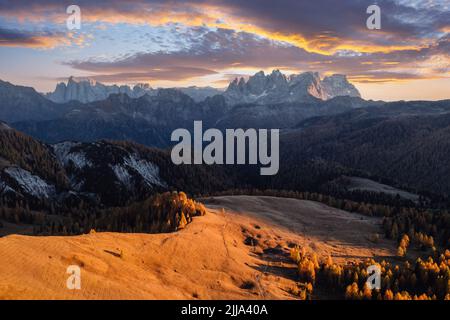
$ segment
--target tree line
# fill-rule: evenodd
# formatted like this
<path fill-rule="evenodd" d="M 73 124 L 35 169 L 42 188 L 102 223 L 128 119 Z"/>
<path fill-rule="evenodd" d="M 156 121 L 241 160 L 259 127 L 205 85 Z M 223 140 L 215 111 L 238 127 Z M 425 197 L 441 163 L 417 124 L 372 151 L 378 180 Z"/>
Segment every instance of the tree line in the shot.
<path fill-rule="evenodd" d="M 291 249 L 291 258 L 296 263 L 300 283 L 296 292 L 301 299 L 312 299 L 315 289 L 325 289 L 330 293 L 340 298 L 362 300 L 432 300 L 443 299 L 450 300 L 450 249 L 440 253 L 436 252 L 423 261 L 420 257 L 415 262 L 405 261 L 401 264 L 393 264 L 384 260 L 377 262 L 371 259 L 358 263 L 352 263 L 345 265 L 335 264 L 330 256 L 324 262 L 319 262 L 316 253 L 309 253 L 303 248 L 297 246 Z M 368 278 L 367 268 L 372 265 L 378 265 L 381 271 L 381 289 L 370 289 L 366 282 Z"/>

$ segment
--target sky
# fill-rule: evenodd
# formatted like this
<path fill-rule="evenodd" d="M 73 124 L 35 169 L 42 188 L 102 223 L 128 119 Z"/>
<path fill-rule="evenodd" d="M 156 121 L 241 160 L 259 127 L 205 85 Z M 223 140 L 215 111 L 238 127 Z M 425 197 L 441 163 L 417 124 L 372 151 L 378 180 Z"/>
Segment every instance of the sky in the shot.
<path fill-rule="evenodd" d="M 132 0 L 126 1 L 110 0 L 82 1 L 70 0 L 8 1 L 0 0 L 0 79 L 19 85 L 31 86 L 41 92 L 53 91 L 57 82 L 65 81 L 68 77 L 89 78 L 104 83 L 128 84 L 147 83 L 153 87 L 210 86 L 223 88 L 236 77 L 247 77 L 261 70 L 269 72 L 277 68 L 287 75 L 308 71 L 317 71 L 323 76 L 336 73 L 343 74 L 358 88 L 365 99 L 384 100 L 437 100 L 450 98 L 450 0 L 356 0 L 352 1 L 320 0 L 196 0 L 192 1 Z M 380 8 L 381 29 L 369 30 L 366 25 L 368 7 L 374 3 Z M 81 11 L 80 29 L 69 30 L 66 21 L 69 16 L 65 10 L 71 4 L 78 5 Z"/>

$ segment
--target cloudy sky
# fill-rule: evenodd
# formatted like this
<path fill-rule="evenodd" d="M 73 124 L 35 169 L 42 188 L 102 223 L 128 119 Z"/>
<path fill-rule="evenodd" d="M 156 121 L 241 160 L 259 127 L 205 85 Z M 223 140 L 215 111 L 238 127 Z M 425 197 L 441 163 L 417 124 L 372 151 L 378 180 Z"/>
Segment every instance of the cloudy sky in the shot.
<path fill-rule="evenodd" d="M 334 73 L 344 73 L 360 90 L 364 98 L 389 100 L 436 99 L 450 98 L 450 0 L 359 0 L 351 1 L 321 0 L 223 0 L 166 1 L 158 0 L 105 1 L 99 0 L 80 1 L 72 0 L 7 1 L 0 0 L 0 79 L 23 85 L 32 86 L 41 91 L 53 90 L 57 82 L 70 76 L 89 77 L 104 83 L 148 83 L 154 87 L 187 86 L 191 85 L 225 87 L 230 80 L 238 76 L 247 76 L 262 70 L 269 72 L 273 69 L 278 69 L 287 74 L 318 70 L 322 76 Z M 370 30 L 366 28 L 367 6 L 377 4 L 381 9 L 381 30 Z M 76 3 L 81 9 L 81 29 L 68 31 L 66 7 Z"/>

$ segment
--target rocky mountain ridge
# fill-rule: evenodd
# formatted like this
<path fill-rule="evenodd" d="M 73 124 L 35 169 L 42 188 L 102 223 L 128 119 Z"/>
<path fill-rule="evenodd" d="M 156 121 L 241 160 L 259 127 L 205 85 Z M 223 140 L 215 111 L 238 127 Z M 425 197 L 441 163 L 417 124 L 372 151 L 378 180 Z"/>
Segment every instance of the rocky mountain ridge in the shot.
<path fill-rule="evenodd" d="M 261 104 L 310 101 L 312 97 L 322 100 L 327 100 L 339 96 L 361 97 L 359 91 L 347 79 L 345 75 L 334 74 L 320 79 L 318 72 L 306 72 L 287 76 L 275 69 L 271 74 L 267 75 L 261 71 L 252 76 L 246 81 L 242 78 L 233 80 L 225 91 L 210 87 L 198 87 L 194 86 L 183 88 L 173 88 L 182 92 L 199 102 L 215 95 L 224 95 L 228 104 L 233 105 L 248 103 L 257 103 Z M 137 84 L 133 86 L 123 85 L 106 85 L 91 79 L 77 79 L 71 76 L 67 82 L 59 82 L 54 91 L 44 95 L 50 100 L 57 103 L 66 103 L 72 101 L 78 101 L 82 103 L 88 103 L 107 99 L 112 94 L 126 94 L 132 98 L 138 98 L 147 95 L 151 96 L 156 95 L 159 90 L 153 88 L 148 84 Z"/>
<path fill-rule="evenodd" d="M 242 78 L 236 78 L 228 87 L 224 94 L 228 103 L 232 105 L 236 104 L 249 103 L 266 104 L 300 102 L 308 102 L 317 99 L 325 101 L 340 96 L 361 97 L 359 91 L 347 79 L 345 75 L 335 74 L 321 79 L 317 72 L 307 72 L 286 76 L 278 70 L 274 70 L 271 74 L 266 75 L 263 71 L 261 71 L 252 76 L 246 81 Z"/>

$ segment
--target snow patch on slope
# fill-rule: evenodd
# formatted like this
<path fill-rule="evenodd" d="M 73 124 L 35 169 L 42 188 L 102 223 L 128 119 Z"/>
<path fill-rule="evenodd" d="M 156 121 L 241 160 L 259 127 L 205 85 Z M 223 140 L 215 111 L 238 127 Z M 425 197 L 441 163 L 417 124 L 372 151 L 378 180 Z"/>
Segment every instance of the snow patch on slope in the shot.
<path fill-rule="evenodd" d="M 128 187 L 132 186 L 131 185 L 131 177 L 127 169 L 123 167 L 120 165 L 113 165 L 111 167 L 119 181 L 121 182 Z"/>
<path fill-rule="evenodd" d="M 83 152 L 71 152 L 72 148 L 79 145 L 81 143 L 69 142 L 63 142 L 58 144 L 52 145 L 57 158 L 64 166 L 68 166 L 71 161 L 77 168 L 81 169 L 87 166 L 89 167 L 93 164 L 88 160 Z"/>
<path fill-rule="evenodd" d="M 0 180 L 0 194 L 5 194 L 9 192 L 14 193 L 16 193 L 14 189 L 13 189 L 9 186 L 3 181 Z"/>
<path fill-rule="evenodd" d="M 48 198 L 55 193 L 55 187 L 52 185 L 50 185 L 38 176 L 34 175 L 28 171 L 18 167 L 9 167 L 3 171 L 16 181 L 20 186 L 23 191 L 33 196 L 41 198 Z"/>
<path fill-rule="evenodd" d="M 123 184 L 129 188 L 132 188 L 133 171 L 143 178 L 144 182 L 149 186 L 156 186 L 167 187 L 166 182 L 161 179 L 159 175 L 159 167 L 151 162 L 141 159 L 138 155 L 134 154 L 135 155 L 130 155 L 124 159 L 122 164 L 110 165 L 110 167 L 113 171 L 118 180 Z"/>
<path fill-rule="evenodd" d="M 159 167 L 152 163 L 145 160 L 140 159 L 135 155 L 131 155 L 124 160 L 124 165 L 128 166 L 138 172 L 149 186 L 155 185 L 163 187 L 167 187 L 167 184 L 160 178 L 159 173 Z"/>
<path fill-rule="evenodd" d="M 12 128 L 8 125 L 5 123 L 0 121 L 0 130 L 12 130 Z"/>

